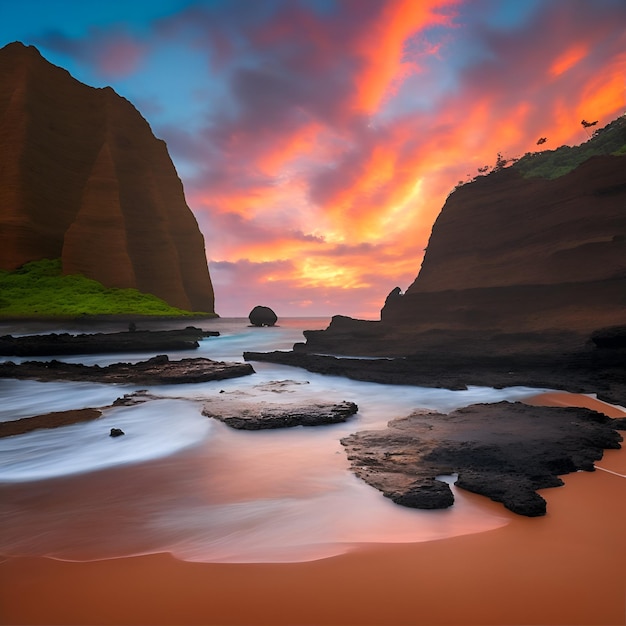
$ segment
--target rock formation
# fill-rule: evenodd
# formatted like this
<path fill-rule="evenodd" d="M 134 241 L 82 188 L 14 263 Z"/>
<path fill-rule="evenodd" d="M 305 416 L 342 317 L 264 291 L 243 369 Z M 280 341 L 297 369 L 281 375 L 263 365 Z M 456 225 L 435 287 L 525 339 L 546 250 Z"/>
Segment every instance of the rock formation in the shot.
<path fill-rule="evenodd" d="M 457 486 L 489 497 L 516 513 L 533 517 L 546 514 L 546 502 L 535 490 L 563 485 L 559 475 L 581 470 L 594 471 L 594 462 L 602 458 L 604 449 L 619 449 L 622 437 L 615 429 L 624 427 L 622 423 L 588 409 L 579 408 L 532 407 L 519 403 L 502 402 L 497 404 L 479 404 L 459 409 L 447 415 L 437 413 L 419 412 L 390 421 L 385 430 L 362 431 L 342 439 L 355 473 L 397 503 L 414 508 L 445 508 L 454 503 L 448 484 L 435 478 L 441 475 L 458 474 Z"/>
<path fill-rule="evenodd" d="M 174 330 L 149 330 L 109 333 L 86 333 L 82 334 L 56 333 L 48 333 L 41 335 L 26 335 L 14 337 L 10 335 L 0 336 L 0 356 L 36 356 L 101 354 L 187 350 L 199 348 L 199 342 L 206 337 L 220 335 L 215 331 L 207 331 L 191 326 L 182 329 Z"/>
<path fill-rule="evenodd" d="M 326 402 L 304 405 L 297 405 L 249 402 L 230 399 L 213 399 L 206 401 L 203 408 L 203 415 L 220 420 L 232 428 L 240 430 L 256 430 L 286 428 L 301 426 L 309 427 L 340 423 L 345 421 L 351 416 L 357 413 L 358 409 L 356 403 L 344 401 L 336 404 Z"/>
<path fill-rule="evenodd" d="M 153 385 L 197 383 L 234 378 L 254 374 L 254 369 L 249 364 L 243 363 L 214 361 L 206 358 L 192 358 L 170 361 L 168 355 L 158 355 L 147 360 L 134 363 L 115 363 L 102 367 L 98 365 L 86 365 L 55 360 L 47 361 L 27 361 L 17 364 L 10 361 L 0 362 L 0 378 L 29 379 L 43 381 L 72 380 L 114 384 L 138 384 Z"/>
<path fill-rule="evenodd" d="M 403 296 L 391 296 L 383 309 L 381 319 L 393 323 L 410 323 L 414 328 L 493 329 L 509 332 L 567 329 L 589 332 L 600 327 L 623 323 L 626 300 L 626 160 L 620 156 L 598 156 L 590 159 L 568 174 L 553 180 L 523 178 L 513 167 L 476 180 L 456 191 L 449 197 L 435 224 L 419 275 Z"/>
<path fill-rule="evenodd" d="M 252 325 L 257 326 L 274 326 L 278 319 L 276 314 L 271 308 L 263 306 L 257 306 L 249 313 L 249 320 Z"/>
<path fill-rule="evenodd" d="M 82 274 L 109 287 L 133 288 L 156 295 L 173 306 L 187 310 L 213 312 L 214 298 L 205 255 L 203 237 L 184 197 L 183 189 L 164 142 L 155 138 L 147 122 L 131 104 L 108 87 L 100 90 L 79 83 L 66 71 L 47 62 L 35 48 L 13 42 L 0 50 L 0 269 L 12 270 L 32 260 L 62 258 L 64 274 Z"/>
<path fill-rule="evenodd" d="M 394 355 L 412 354 L 439 347 L 483 354 L 484 349 L 528 352 L 560 346 L 570 350 L 581 346 L 596 329 L 624 325 L 626 305 L 626 116 L 614 121 L 586 145 L 568 149 L 567 158 L 586 157 L 571 172 L 551 179 L 528 175 L 523 166 L 536 155 L 525 157 L 526 161 L 476 179 L 451 193 L 434 225 L 419 275 L 403 295 L 398 287 L 390 293 L 381 312 L 381 322 L 371 322 L 336 316 L 326 331 L 305 331 L 307 342 L 300 350 L 344 354 Z M 608 154 L 597 154 L 597 142 L 604 142 Z"/>
<path fill-rule="evenodd" d="M 101 417 L 103 411 L 99 408 L 84 408 L 50 413 L 29 417 L 22 418 L 0 423 L 0 438 L 11 436 L 19 435 L 39 429 L 50 429 L 93 420 Z"/>

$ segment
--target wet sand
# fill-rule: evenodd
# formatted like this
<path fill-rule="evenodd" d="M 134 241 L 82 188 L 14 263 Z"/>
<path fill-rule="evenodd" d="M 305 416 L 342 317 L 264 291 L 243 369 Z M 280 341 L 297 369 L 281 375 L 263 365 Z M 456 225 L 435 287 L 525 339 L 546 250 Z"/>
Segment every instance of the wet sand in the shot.
<path fill-rule="evenodd" d="M 626 475 L 626 450 L 608 450 L 597 466 L 610 471 L 582 472 L 564 477 L 566 487 L 542 491 L 548 503 L 548 514 L 541 518 L 524 518 L 510 514 L 510 524 L 488 532 L 414 544 L 381 544 L 367 547 L 357 546 L 348 554 L 306 563 L 280 564 L 204 564 L 179 561 L 165 554 L 83 563 L 62 562 L 43 558 L 11 558 L 0 564 L 0 617 L 3 624 L 82 624 L 349 625 L 519 625 L 528 624 L 591 625 L 626 624 L 626 543 L 623 530 L 626 519 L 626 479 L 611 472 Z M 538 396 L 533 403 L 575 404 L 573 396 L 558 393 Z M 467 494 L 482 501 L 485 508 L 503 508 L 479 496 Z M 600 406 L 585 397 L 584 405 Z M 624 415 L 617 409 L 612 416 Z"/>

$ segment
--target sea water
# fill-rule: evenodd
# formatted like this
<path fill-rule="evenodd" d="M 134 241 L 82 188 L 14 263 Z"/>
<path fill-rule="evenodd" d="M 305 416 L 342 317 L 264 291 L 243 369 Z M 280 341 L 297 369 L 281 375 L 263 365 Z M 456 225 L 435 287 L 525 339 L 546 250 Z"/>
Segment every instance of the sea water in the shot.
<path fill-rule="evenodd" d="M 149 392 L 158 398 L 138 405 L 110 408 L 97 420 L 0 439 L 0 554 L 44 556 L 70 560 L 90 560 L 167 551 L 180 559 L 207 562 L 272 562 L 309 560 L 329 557 L 368 543 L 424 541 L 496 528 L 508 522 L 510 515 L 454 488 L 455 506 L 443 511 L 419 511 L 397 506 L 352 474 L 340 439 L 358 430 L 383 429 L 388 421 L 421 408 L 445 413 L 476 402 L 514 401 L 535 395 L 540 390 L 518 387 L 497 390 L 478 386 L 459 391 L 361 382 L 268 363 L 252 362 L 256 374 L 240 378 L 197 384 L 149 386 Z M 359 407 L 358 413 L 343 424 L 262 431 L 238 431 L 202 415 L 202 403 L 211 401 L 298 404 L 322 401 L 354 401 Z M 109 406 L 115 399 L 146 386 L 0 380 L 0 421 L 71 409 Z M 302 330 L 326 328 L 329 319 L 283 319 L 273 328 L 249 327 L 247 319 L 220 319 L 193 323 L 207 330 L 218 330 L 221 336 L 203 339 L 198 350 L 169 352 L 170 359 L 198 357 L 241 362 L 243 351 L 287 350 L 303 339 Z M 67 361 L 105 365 L 116 361 L 137 362 L 155 354 L 120 354 L 56 357 Z M 126 435 L 112 439 L 107 435 L 112 427 L 121 428 Z M 121 330 L 120 324 L 90 329 L 95 332 Z M 84 326 L 56 331 L 88 332 Z"/>

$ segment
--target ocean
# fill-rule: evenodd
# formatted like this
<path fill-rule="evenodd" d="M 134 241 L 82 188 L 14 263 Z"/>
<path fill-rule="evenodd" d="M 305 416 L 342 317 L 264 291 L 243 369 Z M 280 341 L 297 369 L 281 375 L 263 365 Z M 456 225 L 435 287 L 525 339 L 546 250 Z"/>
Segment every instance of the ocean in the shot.
<path fill-rule="evenodd" d="M 453 487 L 456 505 L 443 511 L 419 511 L 398 506 L 353 475 L 340 439 L 355 431 L 384 428 L 388 421 L 420 409 L 448 412 L 473 403 L 522 400 L 543 391 L 524 387 L 501 389 L 473 387 L 460 391 L 361 382 L 268 363 L 252 362 L 256 374 L 247 377 L 197 384 L 148 387 L 158 399 L 134 406 L 113 408 L 94 421 L 0 439 L 0 554 L 7 556 L 44 556 L 65 560 L 82 561 L 167 552 L 182 560 L 205 562 L 298 562 L 330 557 L 364 544 L 417 542 L 484 531 L 507 524 L 512 514 Z M 211 398 L 292 404 L 320 401 L 355 401 L 359 412 L 343 424 L 264 431 L 236 431 L 201 414 L 202 402 Z M 197 350 L 170 352 L 170 360 L 196 356 L 241 363 L 243 351 L 288 350 L 303 338 L 302 330 L 326 328 L 329 318 L 288 318 L 269 328 L 250 327 L 246 317 L 189 322 L 221 335 L 204 339 Z M 0 380 L 0 422 L 55 411 L 110 405 L 115 399 L 146 386 Z M 105 365 L 117 361 L 133 362 L 148 359 L 153 353 L 56 357 L 66 361 Z M 122 323 L 81 325 L 55 328 L 55 332 L 102 332 L 125 329 Z M 24 332 L 24 327 L 0 325 L 0 334 Z M 112 427 L 122 428 L 126 436 L 115 438 L 107 436 Z M 182 327 L 188 323 L 152 323 L 151 327 Z M 31 332 L 54 330 L 42 324 Z M 452 484 L 455 477 L 440 477 Z"/>

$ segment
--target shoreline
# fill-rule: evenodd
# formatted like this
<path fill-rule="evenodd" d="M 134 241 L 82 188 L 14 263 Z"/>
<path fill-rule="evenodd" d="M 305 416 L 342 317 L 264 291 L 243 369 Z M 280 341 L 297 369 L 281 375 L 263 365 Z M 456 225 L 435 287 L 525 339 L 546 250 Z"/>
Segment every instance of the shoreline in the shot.
<path fill-rule="evenodd" d="M 182 562 L 166 553 L 90 562 L 57 561 L 43 557 L 9 558 L 0 564 L 0 601 L 2 624 L 125 624 L 338 625 L 444 625 L 564 624 L 597 625 L 626 623 L 626 579 L 623 522 L 626 518 L 626 479 L 603 470 L 564 475 L 565 487 L 542 490 L 549 505 L 546 517 L 530 519 L 512 515 L 509 524 L 494 530 L 420 543 L 359 545 L 343 555 L 303 563 L 221 564 Z M 626 449 L 607 450 L 598 465 L 610 471 L 626 475 Z M 535 395 L 531 402 L 551 403 L 578 402 L 600 406 L 593 398 L 557 393 Z M 472 493 L 489 508 L 500 506 Z"/>

